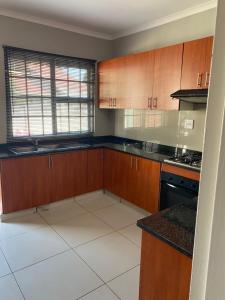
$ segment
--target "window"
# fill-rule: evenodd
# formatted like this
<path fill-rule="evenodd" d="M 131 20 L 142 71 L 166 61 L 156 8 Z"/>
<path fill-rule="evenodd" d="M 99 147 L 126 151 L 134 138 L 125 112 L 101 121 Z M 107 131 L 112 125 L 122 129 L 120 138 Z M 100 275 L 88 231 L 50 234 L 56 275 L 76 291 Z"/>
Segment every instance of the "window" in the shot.
<path fill-rule="evenodd" d="M 141 112 L 140 110 L 130 109 L 125 109 L 124 112 L 124 125 L 126 129 L 131 128 L 137 128 L 141 127 Z"/>
<path fill-rule="evenodd" d="M 87 134 L 93 132 L 94 114 L 95 72 L 95 61 L 91 60 L 68 57 L 9 47 L 4 47 L 5 55 L 6 83 L 7 111 L 8 140 L 13 139 L 31 137 L 41 137 L 55 135 L 62 135 Z"/>

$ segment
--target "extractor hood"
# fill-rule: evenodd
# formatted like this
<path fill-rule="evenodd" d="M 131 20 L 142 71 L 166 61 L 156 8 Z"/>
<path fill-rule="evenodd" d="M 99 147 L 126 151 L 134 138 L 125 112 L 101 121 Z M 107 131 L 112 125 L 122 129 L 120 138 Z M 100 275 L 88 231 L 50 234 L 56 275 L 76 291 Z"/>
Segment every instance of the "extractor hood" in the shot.
<path fill-rule="evenodd" d="M 172 98 L 181 100 L 186 102 L 193 103 L 206 104 L 207 102 L 208 93 L 208 89 L 189 89 L 185 90 L 179 90 L 169 96 L 173 97 Z"/>

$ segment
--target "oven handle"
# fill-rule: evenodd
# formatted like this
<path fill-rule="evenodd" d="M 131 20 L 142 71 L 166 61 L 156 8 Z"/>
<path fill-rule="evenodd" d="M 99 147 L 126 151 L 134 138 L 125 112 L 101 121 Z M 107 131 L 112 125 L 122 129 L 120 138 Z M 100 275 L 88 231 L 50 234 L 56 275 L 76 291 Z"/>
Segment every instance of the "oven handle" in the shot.
<path fill-rule="evenodd" d="M 179 193 L 183 193 L 181 194 L 187 193 L 189 194 L 196 193 L 196 192 L 192 190 L 182 186 L 176 185 L 174 185 L 170 183 L 165 181 L 161 181 L 161 188 L 163 185 L 169 187 L 167 188 L 171 190 L 175 190 Z"/>
<path fill-rule="evenodd" d="M 174 189 L 179 188 L 178 186 L 173 185 L 169 183 L 167 183 L 165 184 Z"/>

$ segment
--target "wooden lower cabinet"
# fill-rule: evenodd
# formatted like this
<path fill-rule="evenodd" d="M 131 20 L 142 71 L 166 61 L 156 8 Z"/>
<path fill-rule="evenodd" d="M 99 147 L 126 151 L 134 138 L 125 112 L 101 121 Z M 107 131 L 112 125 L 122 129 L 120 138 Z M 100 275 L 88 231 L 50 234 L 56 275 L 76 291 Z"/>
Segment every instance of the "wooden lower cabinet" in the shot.
<path fill-rule="evenodd" d="M 87 190 L 88 192 L 92 192 L 98 190 L 103 189 L 103 149 L 95 149 L 91 150 L 88 150 L 87 153 L 87 175 L 88 173 L 87 180 Z"/>
<path fill-rule="evenodd" d="M 117 195 L 152 213 L 157 212 L 159 208 L 159 193 L 160 171 L 160 163 L 156 162 L 146 159 L 140 158 L 133 155 L 121 153 L 122 152 L 106 149 L 104 151 L 104 188 Z"/>
<path fill-rule="evenodd" d="M 131 162 L 130 156 L 121 152 L 107 149 L 105 149 L 104 152 L 104 170 L 103 174 L 104 178 L 104 188 L 117 195 L 120 197 L 127 199 L 127 180 L 129 175 L 128 174 Z"/>
<path fill-rule="evenodd" d="M 50 200 L 50 179 L 49 156 L 45 155 L 44 156 L 22 157 L 24 158 L 6 159 L 1 161 L 1 178 L 2 200 L 2 207 L 3 213 L 8 213 L 20 210 L 28 209 L 30 208 L 48 203 Z"/>
<path fill-rule="evenodd" d="M 87 192 L 87 151 L 83 150 L 81 151 L 77 151 L 67 152 L 51 155 L 51 172 L 52 170 L 51 179 L 51 187 L 52 193 L 51 202 L 52 202 L 72 197 Z"/>
<path fill-rule="evenodd" d="M 144 231 L 143 230 L 142 239 L 141 261 L 140 278 L 139 300 L 188 300 L 189 298 L 190 281 L 191 277 L 192 259 L 186 256 L 169 245 L 150 234 Z"/>
<path fill-rule="evenodd" d="M 127 200 L 130 200 L 131 202 L 152 213 L 159 211 L 159 203 L 160 181 L 160 163 L 147 159 L 140 158 L 135 156 L 131 156 L 133 161 L 131 171 L 130 170 L 131 175 L 129 178 L 127 192 L 128 190 Z"/>
<path fill-rule="evenodd" d="M 97 190 L 104 188 L 124 199 L 125 199 L 152 213 L 158 211 L 159 191 L 160 163 L 145 159 L 121 152 L 108 149 L 95 149 L 91 150 L 83 150 L 28 157 L 23 157 L 1 160 L 1 202 L 3 213 L 7 213 L 39 206 Z"/>

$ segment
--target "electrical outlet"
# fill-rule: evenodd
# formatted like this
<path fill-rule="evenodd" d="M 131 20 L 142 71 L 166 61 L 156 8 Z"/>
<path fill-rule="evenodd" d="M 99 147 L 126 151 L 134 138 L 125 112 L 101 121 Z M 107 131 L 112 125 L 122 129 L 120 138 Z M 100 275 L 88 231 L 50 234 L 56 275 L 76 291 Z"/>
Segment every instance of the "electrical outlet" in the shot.
<path fill-rule="evenodd" d="M 184 128 L 186 129 L 190 129 L 191 131 L 194 127 L 194 120 L 189 119 L 185 119 L 184 124 Z"/>

